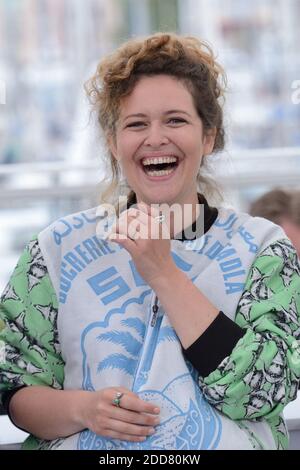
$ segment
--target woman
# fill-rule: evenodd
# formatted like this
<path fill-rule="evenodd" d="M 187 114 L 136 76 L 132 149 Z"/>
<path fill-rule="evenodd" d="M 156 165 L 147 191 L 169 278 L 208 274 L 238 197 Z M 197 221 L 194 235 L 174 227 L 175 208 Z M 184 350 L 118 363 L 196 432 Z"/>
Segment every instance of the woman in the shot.
<path fill-rule="evenodd" d="M 295 398 L 300 374 L 299 340 L 300 270 L 295 250 L 281 229 L 268 221 L 221 207 L 211 208 L 204 196 L 203 164 L 205 157 L 224 148 L 222 105 L 224 76 L 210 49 L 198 40 L 169 34 L 157 34 L 146 39 L 129 41 L 100 63 L 95 76 L 88 84 L 109 149 L 113 174 L 111 188 L 117 187 L 124 175 L 129 191 L 126 208 L 121 208 L 114 226 L 95 208 L 59 219 L 32 239 L 21 258 L 1 299 L 2 330 L 0 339 L 5 343 L 5 362 L 1 364 L 1 389 L 12 420 L 31 434 L 24 448 L 94 449 L 281 449 L 287 447 L 287 433 L 281 414 L 285 405 Z"/>

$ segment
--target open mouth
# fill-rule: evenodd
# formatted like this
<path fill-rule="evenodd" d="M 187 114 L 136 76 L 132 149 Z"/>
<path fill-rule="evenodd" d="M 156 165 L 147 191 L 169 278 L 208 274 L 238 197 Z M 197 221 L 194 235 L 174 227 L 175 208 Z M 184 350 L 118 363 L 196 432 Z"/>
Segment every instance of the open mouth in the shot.
<path fill-rule="evenodd" d="M 169 156 L 167 157 L 149 158 L 147 157 L 142 159 L 141 163 L 143 171 L 149 176 L 166 176 L 170 174 L 175 171 L 179 164 L 179 159 L 174 156 Z"/>

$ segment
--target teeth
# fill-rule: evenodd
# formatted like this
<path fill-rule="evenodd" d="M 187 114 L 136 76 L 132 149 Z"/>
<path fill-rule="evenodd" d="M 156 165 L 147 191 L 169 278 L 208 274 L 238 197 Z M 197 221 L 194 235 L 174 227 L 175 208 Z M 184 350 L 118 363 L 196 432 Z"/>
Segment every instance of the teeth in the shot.
<path fill-rule="evenodd" d="M 149 171 L 148 169 L 147 174 L 147 175 L 152 176 L 164 176 L 169 174 L 173 172 L 174 170 L 175 169 L 171 169 L 167 170 L 157 170 Z"/>
<path fill-rule="evenodd" d="M 167 156 L 165 157 L 160 157 L 150 158 L 146 158 L 142 160 L 142 163 L 144 166 L 154 164 L 170 163 L 178 161 L 177 160 L 177 158 L 173 156 Z"/>

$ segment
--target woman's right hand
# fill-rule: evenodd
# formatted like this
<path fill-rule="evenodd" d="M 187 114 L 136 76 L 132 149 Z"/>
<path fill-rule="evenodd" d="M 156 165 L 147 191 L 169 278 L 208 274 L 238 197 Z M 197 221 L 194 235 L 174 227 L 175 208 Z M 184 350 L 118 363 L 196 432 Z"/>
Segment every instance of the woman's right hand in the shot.
<path fill-rule="evenodd" d="M 108 438 L 137 442 L 143 441 L 155 432 L 154 426 L 159 425 L 159 409 L 155 404 L 142 400 L 134 393 L 128 389 L 121 387 L 111 387 L 99 391 L 86 393 L 81 413 L 82 415 L 82 424 L 87 428 L 96 434 Z M 123 393 L 119 407 L 113 404 L 113 401 L 116 397 L 117 392 Z"/>

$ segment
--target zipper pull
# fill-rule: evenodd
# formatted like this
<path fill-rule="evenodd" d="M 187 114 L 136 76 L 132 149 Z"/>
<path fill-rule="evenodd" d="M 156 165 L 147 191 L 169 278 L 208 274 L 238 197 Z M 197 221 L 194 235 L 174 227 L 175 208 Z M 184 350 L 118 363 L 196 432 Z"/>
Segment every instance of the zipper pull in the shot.
<path fill-rule="evenodd" d="M 154 327 L 156 323 L 158 314 L 157 311 L 158 313 L 159 308 L 157 304 L 158 304 L 158 299 L 156 295 L 155 297 L 155 301 L 153 306 L 152 307 L 153 314 L 152 317 L 151 322 L 151 326 Z"/>

